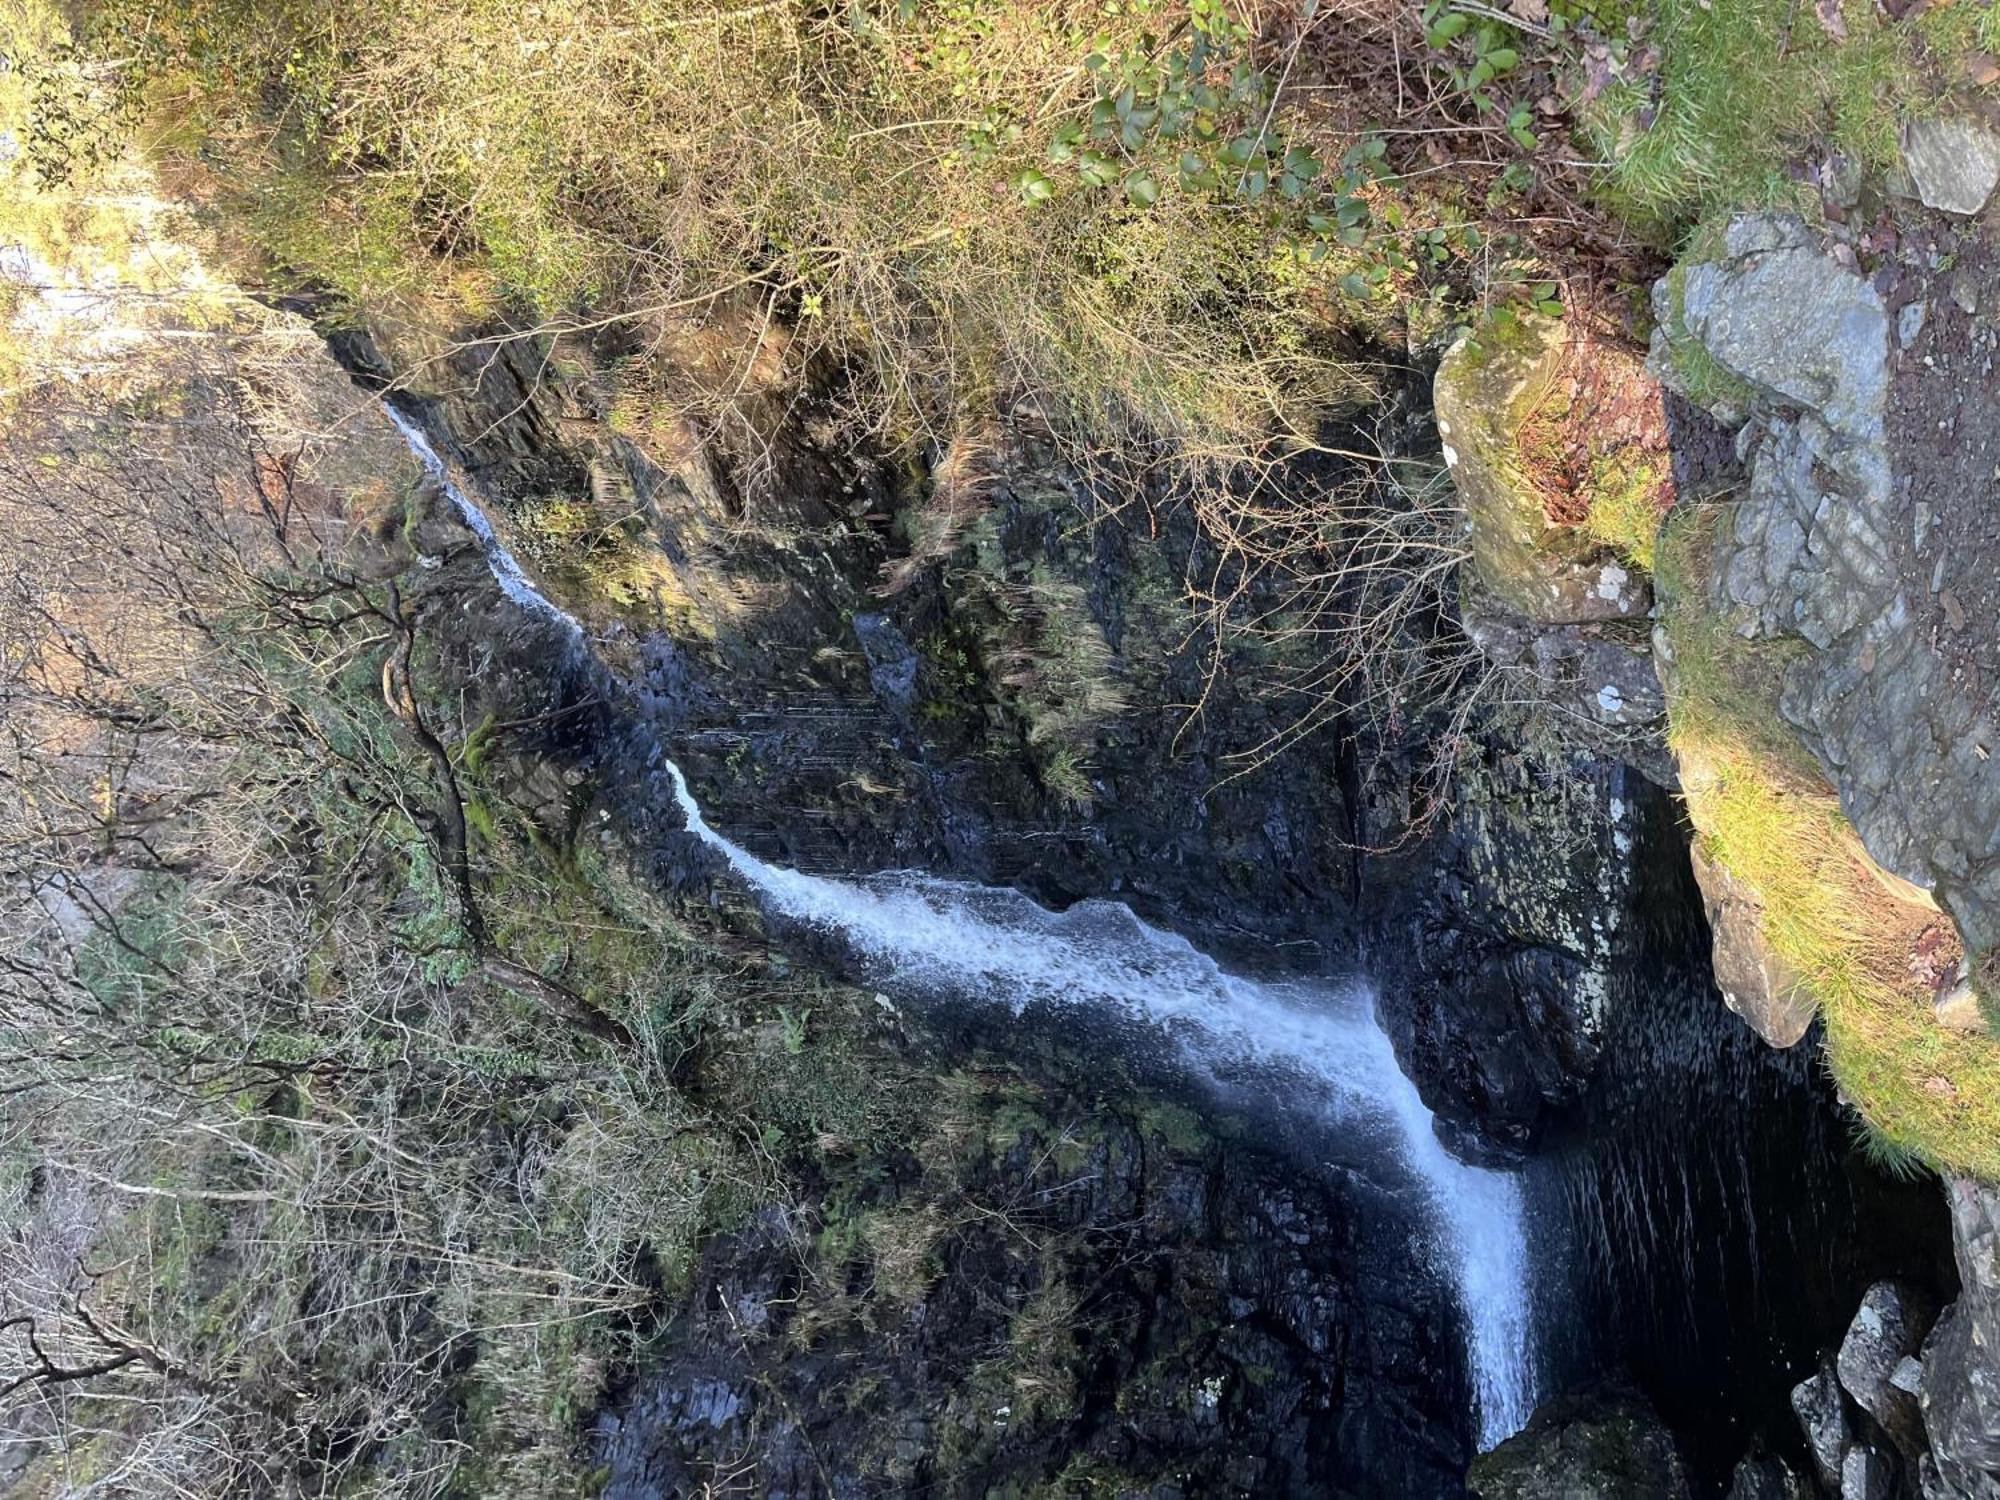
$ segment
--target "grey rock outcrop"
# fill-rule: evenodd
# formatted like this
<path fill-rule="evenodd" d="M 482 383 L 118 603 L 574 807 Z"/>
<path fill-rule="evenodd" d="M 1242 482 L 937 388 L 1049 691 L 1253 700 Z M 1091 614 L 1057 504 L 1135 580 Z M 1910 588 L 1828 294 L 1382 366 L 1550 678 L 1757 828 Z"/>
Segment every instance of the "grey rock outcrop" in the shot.
<path fill-rule="evenodd" d="M 1655 368 L 1672 382 L 1691 343 L 1744 392 L 1755 416 L 1738 437 L 1750 473 L 1746 490 L 1719 536 L 1709 591 L 1742 635 L 1802 645 L 1787 672 L 1778 708 L 1837 786 L 1844 811 L 1875 861 L 1945 904 L 1975 953 L 2000 941 L 2000 779 L 1988 762 L 2000 742 L 1993 699 L 1998 673 L 1967 672 L 1965 657 L 1993 647 L 2000 620 L 1963 620 L 1971 643 L 1956 657 L 1942 645 L 1945 608 L 1932 594 L 1937 539 L 1925 531 L 1933 496 L 1914 496 L 1901 467 L 1923 460 L 1922 443 L 1897 438 L 1902 387 L 1923 364 L 1904 352 L 1891 367 L 1891 313 L 1875 283 L 1842 263 L 1813 231 L 1785 216 L 1749 215 L 1733 222 L 1716 257 L 1682 267 L 1656 289 Z M 1936 309 L 1920 334 L 1925 348 L 1959 312 Z"/>
<path fill-rule="evenodd" d="M 1927 207 L 1962 216 L 1976 216 L 1985 208 L 2000 180 L 2000 136 L 1973 122 L 1960 119 L 1927 119 L 1912 122 L 1904 128 L 1903 165 L 1918 196 Z"/>
<path fill-rule="evenodd" d="M 1792 1047 L 1805 1036 L 1815 1015 L 1815 1005 L 1796 970 L 1773 950 L 1763 931 L 1764 906 L 1756 896 L 1704 853 L 1698 841 L 1691 849 L 1693 868 L 1711 926 L 1714 975 L 1727 1005 L 1773 1047 Z"/>
<path fill-rule="evenodd" d="M 1946 1183 L 1961 1290 L 1957 1301 L 1943 1313 L 1923 1348 L 1919 1395 L 1923 1423 L 1933 1452 L 1924 1490 L 1926 1500 L 2000 1500 L 2000 1188 L 1952 1178 Z"/>

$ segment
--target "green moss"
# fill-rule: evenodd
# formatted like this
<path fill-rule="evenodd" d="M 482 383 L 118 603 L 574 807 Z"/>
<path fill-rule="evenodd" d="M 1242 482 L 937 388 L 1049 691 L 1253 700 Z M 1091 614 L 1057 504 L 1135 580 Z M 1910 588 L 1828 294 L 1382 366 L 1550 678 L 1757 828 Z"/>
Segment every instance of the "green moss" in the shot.
<path fill-rule="evenodd" d="M 1666 458 L 1624 450 L 1614 450 L 1593 460 L 1590 496 L 1584 526 L 1586 531 L 1631 563 L 1651 574 L 1655 566 L 1656 541 L 1662 518 L 1658 502 L 1667 468 Z"/>
<path fill-rule="evenodd" d="M 1211 1138 L 1201 1118 L 1192 1111 L 1165 1099 L 1147 1097 L 1141 1099 L 1136 1120 L 1143 1133 L 1160 1139 L 1173 1151 L 1187 1155 L 1198 1154 L 1209 1145 Z"/>
<path fill-rule="evenodd" d="M 1686 261 L 1670 270 L 1667 277 L 1668 315 L 1664 324 L 1669 359 L 1681 390 L 1691 402 L 1708 410 L 1747 409 L 1757 396 L 1754 388 L 1721 365 L 1702 342 L 1685 328 L 1685 307 Z M 1704 250 L 1690 249 L 1689 260 L 1705 259 Z"/>

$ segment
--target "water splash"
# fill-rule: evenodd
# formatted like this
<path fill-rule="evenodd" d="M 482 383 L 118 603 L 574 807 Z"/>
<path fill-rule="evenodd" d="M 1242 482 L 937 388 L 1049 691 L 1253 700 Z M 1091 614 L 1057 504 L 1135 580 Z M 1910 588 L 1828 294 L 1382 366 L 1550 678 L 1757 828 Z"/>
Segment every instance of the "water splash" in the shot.
<path fill-rule="evenodd" d="M 1036 1004 L 1105 1010 L 1169 1034 L 1192 1063 L 1211 1072 L 1253 1069 L 1286 1075 L 1288 1103 L 1309 1096 L 1342 1128 L 1378 1137 L 1416 1182 L 1427 1207 L 1432 1268 L 1454 1288 L 1462 1318 L 1481 1448 L 1489 1448 L 1526 1425 L 1538 1385 L 1525 1201 L 1517 1176 L 1460 1162 L 1439 1143 L 1432 1114 L 1401 1069 L 1366 986 L 1261 982 L 1227 972 L 1182 937 L 1147 925 L 1122 903 L 1089 900 L 1055 913 L 1016 891 L 902 871 L 855 879 L 813 876 L 760 859 L 710 827 L 678 766 L 665 762 L 688 832 L 716 851 L 776 915 L 841 936 L 885 984 L 1024 1008 Z M 392 420 L 479 539 L 497 581 L 510 598 L 582 635 L 579 623 L 540 594 L 424 437 L 392 409 Z"/>

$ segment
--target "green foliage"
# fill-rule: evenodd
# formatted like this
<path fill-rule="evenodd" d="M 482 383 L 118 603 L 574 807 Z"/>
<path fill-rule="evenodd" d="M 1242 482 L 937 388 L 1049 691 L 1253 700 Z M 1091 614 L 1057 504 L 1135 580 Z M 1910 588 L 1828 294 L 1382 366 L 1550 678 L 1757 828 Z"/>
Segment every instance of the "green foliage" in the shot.
<path fill-rule="evenodd" d="M 1661 457 L 1612 449 L 1596 457 L 1591 465 L 1589 504 L 1583 527 L 1590 535 L 1612 548 L 1625 560 L 1651 574 L 1656 564 L 1656 544 L 1662 517 L 1658 502 L 1666 461 Z"/>

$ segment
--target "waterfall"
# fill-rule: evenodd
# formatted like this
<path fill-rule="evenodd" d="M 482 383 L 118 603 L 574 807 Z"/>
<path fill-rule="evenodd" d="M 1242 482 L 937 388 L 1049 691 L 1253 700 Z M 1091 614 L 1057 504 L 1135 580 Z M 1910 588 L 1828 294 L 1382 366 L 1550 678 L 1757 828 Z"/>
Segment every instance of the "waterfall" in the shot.
<path fill-rule="evenodd" d="M 1377 1022 L 1373 995 L 1364 984 L 1267 983 L 1229 973 L 1178 935 L 1149 926 L 1120 902 L 1086 900 L 1058 914 L 1016 891 L 901 871 L 850 880 L 813 876 L 761 860 L 710 827 L 677 765 L 663 762 L 689 832 L 720 855 L 775 915 L 840 935 L 885 985 L 1009 1005 L 1016 1013 L 1033 1004 L 1087 1008 L 1158 1029 L 1174 1039 L 1191 1065 L 1209 1073 L 1254 1068 L 1286 1079 L 1288 1103 L 1307 1096 L 1345 1130 L 1375 1135 L 1413 1179 L 1428 1210 L 1427 1257 L 1457 1296 L 1482 1450 L 1524 1427 L 1537 1395 L 1537 1360 L 1530 1297 L 1525 1201 L 1517 1175 L 1461 1163 L 1438 1142 L 1433 1119 Z M 391 418 L 479 539 L 497 581 L 509 597 L 583 635 L 580 624 L 539 593 L 421 433 L 391 409 Z"/>

